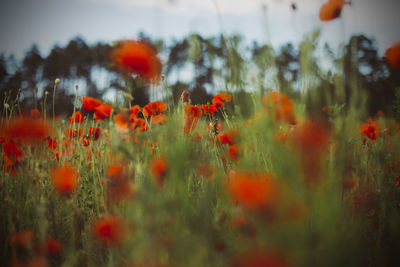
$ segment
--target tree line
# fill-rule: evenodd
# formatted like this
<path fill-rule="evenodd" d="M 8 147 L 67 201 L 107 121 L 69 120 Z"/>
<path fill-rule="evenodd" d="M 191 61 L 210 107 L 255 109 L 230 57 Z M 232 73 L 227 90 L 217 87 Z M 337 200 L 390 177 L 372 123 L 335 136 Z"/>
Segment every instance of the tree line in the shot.
<path fill-rule="evenodd" d="M 362 96 L 366 96 L 368 114 L 375 114 L 379 109 L 389 114 L 396 112 L 393 106 L 396 95 L 396 89 L 400 84 L 399 70 L 391 68 L 378 53 L 375 40 L 362 35 L 353 36 L 335 52 L 328 44 L 321 46 L 319 39 L 320 32 L 318 30 L 305 36 L 297 47 L 290 43 L 285 44 L 277 49 L 268 44 L 252 43 L 248 45 L 240 35 L 210 37 L 206 38 L 198 34 L 191 34 L 181 39 L 168 42 L 164 40 L 153 40 L 141 33 L 139 38 L 146 39 L 154 44 L 163 60 L 163 71 L 164 81 L 155 88 L 144 83 L 138 78 L 121 72 L 110 61 L 113 44 L 102 42 L 88 44 L 80 36 L 73 39 L 64 47 L 55 45 L 47 56 L 42 55 L 36 45 L 32 45 L 20 62 L 16 62 L 13 58 L 0 55 L 0 96 L 4 112 L 4 104 L 17 103 L 26 110 L 34 107 L 51 110 L 51 101 L 45 101 L 46 92 L 52 92 L 55 78 L 59 78 L 63 82 L 57 87 L 56 102 L 56 113 L 61 114 L 68 114 L 72 109 L 75 97 L 74 85 L 79 85 L 77 94 L 100 98 L 110 90 L 129 93 L 134 98 L 125 100 L 144 107 L 153 97 L 164 98 L 177 103 L 182 90 L 188 91 L 194 104 L 206 103 L 211 100 L 213 94 L 222 90 L 232 92 L 236 101 L 244 115 L 250 115 L 251 111 L 248 104 L 250 93 L 256 91 L 262 93 L 273 90 L 279 90 L 293 97 L 305 97 L 305 99 L 318 99 L 318 105 L 364 101 Z M 311 102 L 309 108 L 314 108 Z"/>

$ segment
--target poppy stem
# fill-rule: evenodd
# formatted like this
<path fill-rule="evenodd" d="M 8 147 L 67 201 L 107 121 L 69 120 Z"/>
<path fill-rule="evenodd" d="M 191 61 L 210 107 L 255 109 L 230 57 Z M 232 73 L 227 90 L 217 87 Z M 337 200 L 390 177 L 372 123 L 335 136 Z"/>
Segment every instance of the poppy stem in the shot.
<path fill-rule="evenodd" d="M 55 120 L 55 94 L 57 85 L 60 83 L 60 79 L 56 78 L 55 81 L 53 92 L 53 124 Z"/>

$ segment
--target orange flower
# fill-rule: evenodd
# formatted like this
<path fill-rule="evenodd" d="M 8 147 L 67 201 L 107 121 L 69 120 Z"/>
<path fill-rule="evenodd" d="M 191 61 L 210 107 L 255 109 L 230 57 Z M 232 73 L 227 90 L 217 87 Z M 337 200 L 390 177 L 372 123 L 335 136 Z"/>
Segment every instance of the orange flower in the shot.
<path fill-rule="evenodd" d="M 104 104 L 104 103 L 96 107 L 95 108 L 95 112 L 94 117 L 97 121 L 101 121 L 105 120 L 105 119 L 110 117 L 113 107 L 107 104 Z"/>
<path fill-rule="evenodd" d="M 10 121 L 8 124 L 4 125 L 0 131 L 4 137 L 18 141 L 26 143 L 33 144 L 43 141 L 50 135 L 50 129 L 44 120 L 40 119 L 33 118 L 17 117 Z"/>
<path fill-rule="evenodd" d="M 123 244 L 127 237 L 128 227 L 125 221 L 121 218 L 115 215 L 110 215 L 99 219 L 94 222 L 92 230 L 95 237 L 98 241 L 105 245 L 109 247 L 114 247 L 119 246 Z"/>
<path fill-rule="evenodd" d="M 169 167 L 167 163 L 164 159 L 160 157 L 161 158 L 156 158 L 151 161 L 149 165 L 150 169 L 151 172 L 155 181 L 159 187 L 162 187 L 164 184 L 165 177 Z"/>
<path fill-rule="evenodd" d="M 267 112 L 270 112 L 271 108 L 274 110 L 276 120 L 279 121 L 285 121 L 291 124 L 296 124 L 296 120 L 295 120 L 293 103 L 291 99 L 284 94 L 279 92 L 271 92 L 263 96 L 262 101 L 264 105 L 264 106 L 267 110 Z"/>
<path fill-rule="evenodd" d="M 143 109 L 142 112 L 145 117 L 146 117 L 159 114 L 162 113 L 167 110 L 167 106 L 164 102 L 160 101 L 149 102 Z"/>
<path fill-rule="evenodd" d="M 129 109 L 128 112 L 128 114 L 129 112 L 132 116 L 137 117 L 138 113 L 142 110 L 141 109 L 139 105 L 135 105 Z"/>
<path fill-rule="evenodd" d="M 116 164 L 118 165 L 113 165 L 107 168 L 106 174 L 109 178 L 114 179 L 118 179 L 122 177 L 123 176 L 124 166 L 121 164 Z"/>
<path fill-rule="evenodd" d="M 214 103 L 213 101 L 219 102 L 217 101 L 224 102 L 230 102 L 232 99 L 232 95 L 230 94 L 224 93 L 226 92 L 222 92 L 214 96 L 212 103 Z"/>
<path fill-rule="evenodd" d="M 161 63 L 154 48 L 146 41 L 133 41 L 129 40 L 127 41 L 122 41 L 119 45 L 114 51 L 112 56 L 115 64 L 123 70 L 140 76 L 148 82 L 158 82 L 161 72 Z"/>
<path fill-rule="evenodd" d="M 69 194 L 73 192 L 76 187 L 78 183 L 78 172 L 72 167 L 68 165 L 64 165 L 64 166 L 56 168 L 52 173 L 52 182 L 55 189 L 61 194 Z"/>
<path fill-rule="evenodd" d="M 231 196 L 232 200 L 237 201 L 239 205 L 247 209 L 252 210 L 271 208 L 277 204 L 278 197 L 279 195 L 278 184 L 276 180 L 268 175 L 258 173 L 250 172 L 244 172 L 232 171 L 229 175 L 228 187 L 228 191 Z"/>
<path fill-rule="evenodd" d="M 321 21 L 328 21 L 333 20 L 339 17 L 340 17 L 342 9 L 345 4 L 350 4 L 349 2 L 342 0 L 329 0 L 327 3 L 323 4 L 321 8 L 319 13 L 319 17 Z"/>
<path fill-rule="evenodd" d="M 91 97 L 84 97 L 83 95 L 82 100 L 82 105 L 84 110 L 87 111 L 95 111 L 95 108 L 101 105 L 102 103 L 102 102 L 98 100 Z"/>
<path fill-rule="evenodd" d="M 398 43 L 394 45 L 386 50 L 385 55 L 388 62 L 393 68 L 397 68 L 400 67 L 400 43 Z"/>
<path fill-rule="evenodd" d="M 37 109 L 31 109 L 30 112 L 30 116 L 34 118 L 39 118 L 41 115 L 40 111 Z"/>
<path fill-rule="evenodd" d="M 80 111 L 76 111 L 69 119 L 69 124 L 79 123 L 82 124 L 84 120 L 84 117 Z"/>

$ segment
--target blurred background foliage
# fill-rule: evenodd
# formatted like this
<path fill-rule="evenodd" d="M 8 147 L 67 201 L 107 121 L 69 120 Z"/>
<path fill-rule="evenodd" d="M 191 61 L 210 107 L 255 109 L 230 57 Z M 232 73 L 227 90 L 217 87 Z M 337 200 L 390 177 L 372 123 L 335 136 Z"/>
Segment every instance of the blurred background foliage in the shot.
<path fill-rule="evenodd" d="M 62 82 L 57 88 L 56 113 L 67 114 L 72 110 L 75 92 L 75 86 L 79 84 L 79 94 L 99 98 L 110 92 L 130 92 L 134 97 L 130 104 L 146 105 L 151 99 L 160 98 L 178 103 L 181 91 L 186 90 L 190 93 L 193 104 L 208 103 L 218 91 L 226 90 L 232 93 L 242 114 L 248 116 L 252 113 L 247 110 L 250 99 L 249 92 L 265 92 L 279 90 L 294 98 L 307 95 L 317 97 L 320 109 L 320 102 L 327 105 L 344 104 L 355 100 L 361 106 L 367 106 L 366 115 L 373 115 L 380 109 L 388 115 L 395 115 L 396 88 L 400 85 L 400 70 L 391 68 L 378 53 L 375 41 L 363 35 L 354 36 L 336 52 L 327 44 L 320 46 L 318 40 L 320 32 L 317 30 L 304 37 L 298 48 L 289 42 L 276 50 L 271 45 L 254 42 L 248 46 L 240 35 L 208 37 L 192 34 L 179 40 L 173 40 L 167 44 L 166 40 L 154 40 L 142 33 L 138 37 L 152 42 L 159 52 L 163 62 L 163 74 L 166 80 L 157 88 L 153 88 L 153 96 L 148 86 L 132 76 L 122 73 L 110 63 L 110 54 L 114 45 L 101 42 L 89 45 L 80 36 L 73 39 L 64 47 L 55 45 L 47 56 L 43 56 L 36 45 L 32 46 L 20 62 L 12 56 L 0 55 L 0 96 L 2 105 L 15 99 L 25 109 L 44 104 L 45 91 L 51 92 L 55 79 L 60 78 Z M 313 103 L 307 103 L 307 109 L 312 113 Z M 50 110 L 50 100 L 45 107 Z M 367 96 L 364 100 L 360 95 Z M 160 90 L 165 93 L 159 95 Z"/>

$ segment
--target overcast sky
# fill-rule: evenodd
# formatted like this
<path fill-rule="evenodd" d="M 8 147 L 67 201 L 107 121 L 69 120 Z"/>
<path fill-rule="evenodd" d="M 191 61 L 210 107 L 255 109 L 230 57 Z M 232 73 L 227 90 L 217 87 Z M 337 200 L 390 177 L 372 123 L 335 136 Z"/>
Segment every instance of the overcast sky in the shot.
<path fill-rule="evenodd" d="M 79 35 L 90 43 L 101 41 L 112 41 L 120 39 L 134 38 L 140 30 L 154 38 L 163 38 L 167 40 L 184 36 L 191 32 L 198 32 L 207 36 L 220 34 L 222 29 L 227 33 L 241 33 L 249 42 L 253 40 L 272 43 L 275 47 L 287 42 L 298 42 L 305 33 L 317 28 L 322 28 L 322 41 L 327 41 L 333 45 L 343 41 L 352 34 L 362 33 L 375 38 L 381 53 L 389 46 L 400 41 L 399 20 L 400 0 L 353 0 L 352 5 L 344 7 L 341 20 L 325 23 L 320 22 L 318 18 L 319 7 L 327 0 L 184 0 L 0 0 L 0 52 L 8 55 L 13 53 L 20 59 L 33 43 L 37 44 L 43 55 L 47 55 L 54 43 L 63 46 L 72 38 Z M 299 9 L 294 13 L 290 7 L 293 1 Z"/>

